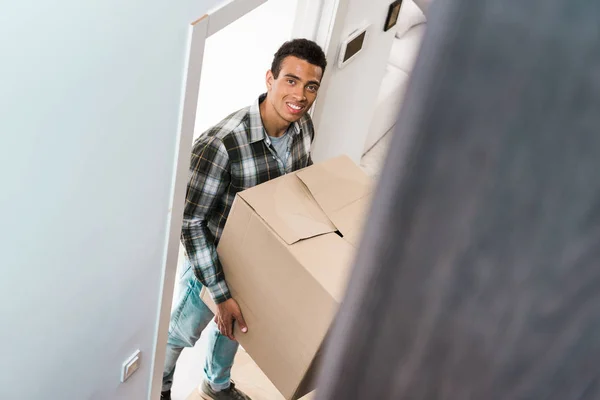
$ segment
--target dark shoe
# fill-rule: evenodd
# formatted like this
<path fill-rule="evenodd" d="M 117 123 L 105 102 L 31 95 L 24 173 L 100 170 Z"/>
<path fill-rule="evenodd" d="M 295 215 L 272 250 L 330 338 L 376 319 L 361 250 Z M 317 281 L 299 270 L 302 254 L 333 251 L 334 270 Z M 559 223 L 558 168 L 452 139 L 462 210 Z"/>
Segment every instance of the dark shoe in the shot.
<path fill-rule="evenodd" d="M 202 397 L 207 400 L 251 400 L 251 398 L 239 390 L 235 388 L 235 385 L 232 381 L 230 385 L 227 389 L 220 391 L 214 391 L 208 382 L 204 380 L 201 385 L 199 392 Z"/>
<path fill-rule="evenodd" d="M 161 396 L 160 399 L 163 400 L 171 400 L 171 391 L 169 390 L 167 391 L 165 391 L 161 392 Z"/>

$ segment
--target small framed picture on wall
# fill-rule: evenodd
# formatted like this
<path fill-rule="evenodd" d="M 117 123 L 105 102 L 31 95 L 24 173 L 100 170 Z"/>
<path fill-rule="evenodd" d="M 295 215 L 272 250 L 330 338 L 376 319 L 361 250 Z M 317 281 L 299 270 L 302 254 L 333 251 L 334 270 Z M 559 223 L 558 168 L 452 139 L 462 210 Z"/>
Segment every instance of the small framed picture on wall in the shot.
<path fill-rule="evenodd" d="M 401 7 L 402 3 L 402 0 L 397 0 L 390 4 L 384 28 L 384 31 L 387 31 L 396 25 Z"/>

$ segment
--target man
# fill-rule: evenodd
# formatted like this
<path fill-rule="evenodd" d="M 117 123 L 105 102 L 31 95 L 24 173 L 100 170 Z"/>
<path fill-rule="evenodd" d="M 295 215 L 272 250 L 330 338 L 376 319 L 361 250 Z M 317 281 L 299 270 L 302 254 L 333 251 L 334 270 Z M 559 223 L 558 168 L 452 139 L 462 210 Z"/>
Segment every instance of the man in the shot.
<path fill-rule="evenodd" d="M 285 43 L 275 54 L 271 68 L 266 75 L 267 93 L 260 96 L 254 104 L 232 114 L 210 129 L 195 142 L 193 147 L 181 238 L 186 251 L 182 288 L 171 317 L 161 399 L 169 399 L 176 362 L 183 348 L 193 346 L 207 326 L 208 344 L 201 395 L 207 399 L 228 400 L 249 400 L 248 396 L 238 390 L 230 380 L 230 372 L 238 345 L 233 335 L 233 324 L 237 321 L 243 333 L 248 330 L 237 302 L 231 296 L 217 255 L 216 248 L 236 193 L 282 175 L 311 165 L 310 149 L 314 134 L 313 124 L 307 112 L 315 101 L 327 62 L 324 53 L 316 43 L 305 39 L 296 39 Z M 218 309 L 212 323 L 213 315 L 199 297 L 202 286 L 207 288 Z"/>

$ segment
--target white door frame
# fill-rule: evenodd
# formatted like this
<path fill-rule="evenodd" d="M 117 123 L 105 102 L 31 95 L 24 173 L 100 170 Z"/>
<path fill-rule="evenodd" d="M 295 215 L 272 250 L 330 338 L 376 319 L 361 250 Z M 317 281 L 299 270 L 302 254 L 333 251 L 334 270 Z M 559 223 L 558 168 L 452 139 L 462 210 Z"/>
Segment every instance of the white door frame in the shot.
<path fill-rule="evenodd" d="M 230 0 L 201 17 L 190 24 L 188 35 L 188 52 L 181 104 L 181 115 L 176 148 L 174 176 L 171 192 L 171 204 L 169 212 L 168 233 L 166 244 L 159 309 L 158 322 L 156 329 L 154 353 L 152 361 L 149 399 L 158 400 L 160 396 L 168 333 L 168 328 L 173 297 L 179 251 L 181 232 L 190 158 L 192 146 L 205 46 L 206 39 L 217 32 L 267 1 L 268 0 Z"/>
<path fill-rule="evenodd" d="M 181 104 L 181 115 L 176 148 L 174 176 L 171 192 L 171 207 L 169 211 L 168 232 L 166 244 L 159 311 L 154 352 L 151 369 L 152 373 L 149 394 L 149 400 L 159 400 L 168 334 L 168 328 L 172 303 L 180 245 L 180 239 L 190 158 L 193 140 L 203 60 L 206 40 L 214 34 L 261 5 L 268 0 L 228 0 L 207 13 L 190 24 L 188 36 L 188 52 Z M 331 36 L 339 30 L 340 20 L 332 24 L 341 3 L 343 9 L 348 0 L 298 0 L 297 15 L 292 36 L 300 36 L 315 40 L 325 49 Z M 328 49 L 326 58 L 331 59 L 333 49 Z"/>
<path fill-rule="evenodd" d="M 315 138 L 313 142 L 313 150 L 319 139 L 321 122 L 326 116 L 323 115 L 323 108 L 326 103 L 329 85 L 330 81 L 328 77 L 334 70 L 338 68 L 336 61 L 338 59 L 340 39 L 342 36 L 349 7 L 350 0 L 321 0 L 321 11 L 318 26 L 316 27 L 314 40 L 323 48 L 328 62 L 328 66 L 323 78 L 323 81 L 319 90 L 319 95 L 312 108 L 311 114 L 315 128 Z M 313 159 L 313 161 L 318 162 L 323 160 Z"/>

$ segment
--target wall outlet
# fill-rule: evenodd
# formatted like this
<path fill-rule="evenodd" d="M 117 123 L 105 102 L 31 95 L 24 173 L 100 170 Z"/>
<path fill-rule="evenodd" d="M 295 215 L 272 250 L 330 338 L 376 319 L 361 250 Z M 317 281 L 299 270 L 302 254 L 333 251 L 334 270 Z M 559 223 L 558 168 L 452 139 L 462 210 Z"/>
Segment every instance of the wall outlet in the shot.
<path fill-rule="evenodd" d="M 139 349 L 138 349 L 124 362 L 122 366 L 121 377 L 121 382 L 124 382 L 139 369 L 141 362 L 141 353 Z"/>

